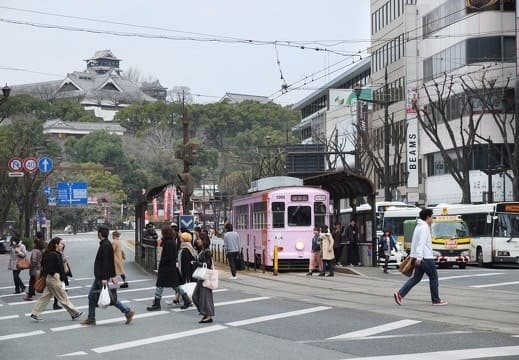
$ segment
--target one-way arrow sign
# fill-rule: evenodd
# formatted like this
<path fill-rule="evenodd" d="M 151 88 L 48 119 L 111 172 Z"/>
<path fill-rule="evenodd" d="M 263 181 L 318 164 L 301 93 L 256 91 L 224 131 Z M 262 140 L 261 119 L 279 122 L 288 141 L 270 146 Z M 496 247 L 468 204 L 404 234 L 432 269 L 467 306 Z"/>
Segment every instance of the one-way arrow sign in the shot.
<path fill-rule="evenodd" d="M 48 172 L 52 171 L 53 167 L 53 162 L 50 158 L 46 157 L 43 157 L 38 160 L 38 168 L 40 172 Z"/>

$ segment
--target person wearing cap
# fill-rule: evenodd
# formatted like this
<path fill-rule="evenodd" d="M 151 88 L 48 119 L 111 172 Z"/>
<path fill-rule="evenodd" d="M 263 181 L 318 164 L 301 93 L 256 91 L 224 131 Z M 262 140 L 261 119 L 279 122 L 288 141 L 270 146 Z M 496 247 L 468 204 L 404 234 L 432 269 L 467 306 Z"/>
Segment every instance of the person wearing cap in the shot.
<path fill-rule="evenodd" d="M 120 232 L 116 231 L 112 231 L 112 245 L 114 253 L 114 260 L 115 266 L 116 276 L 120 276 L 124 283 L 120 285 L 120 288 L 128 288 L 128 282 L 127 284 L 123 263 L 126 258 L 120 240 Z"/>

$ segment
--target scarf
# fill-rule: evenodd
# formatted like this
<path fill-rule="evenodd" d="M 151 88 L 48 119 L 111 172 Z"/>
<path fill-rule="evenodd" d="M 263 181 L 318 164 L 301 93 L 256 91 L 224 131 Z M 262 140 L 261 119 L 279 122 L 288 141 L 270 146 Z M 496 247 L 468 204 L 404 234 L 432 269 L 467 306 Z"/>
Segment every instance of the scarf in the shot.
<path fill-rule="evenodd" d="M 183 249 L 187 249 L 195 259 L 197 257 L 197 253 L 190 242 L 181 242 L 180 247 L 181 251 Z"/>

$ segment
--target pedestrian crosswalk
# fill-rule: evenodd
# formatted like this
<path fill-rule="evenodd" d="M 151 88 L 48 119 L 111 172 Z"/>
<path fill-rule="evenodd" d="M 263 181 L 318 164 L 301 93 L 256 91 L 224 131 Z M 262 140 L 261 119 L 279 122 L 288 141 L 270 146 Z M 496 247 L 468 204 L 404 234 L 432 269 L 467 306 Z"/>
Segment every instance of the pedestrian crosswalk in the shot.
<path fill-rule="evenodd" d="M 69 322 L 64 309 L 44 311 L 40 316 L 45 320 L 40 323 L 33 323 L 29 317 L 35 301 L 19 301 L 6 296 L 0 300 L 4 306 L 0 308 L 0 344 L 5 345 L 17 341 L 34 344 L 47 344 L 54 334 L 59 334 L 61 340 L 67 343 L 66 348 L 50 347 L 45 349 L 45 355 L 39 358 L 63 358 L 123 352 L 120 357 L 152 357 L 153 351 L 164 351 L 162 346 L 172 342 L 197 341 L 201 338 L 217 337 L 220 344 L 223 339 L 235 336 L 239 341 L 252 343 L 279 344 L 279 348 L 290 349 L 290 345 L 305 348 L 304 353 L 310 349 L 322 359 L 340 359 L 341 357 L 380 360 L 407 359 L 470 359 L 477 353 L 468 348 L 453 350 L 463 344 L 463 340 L 449 341 L 453 337 L 468 337 L 478 333 L 464 326 L 443 328 L 436 324 L 425 321 L 395 316 L 373 316 L 325 304 L 318 304 L 268 295 L 262 296 L 241 291 L 235 285 L 214 290 L 214 303 L 216 310 L 215 323 L 205 326 L 197 324 L 196 308 L 181 309 L 176 305 L 163 305 L 160 311 L 146 312 L 146 306 L 153 300 L 154 278 L 134 279 L 131 288 L 118 290 L 119 299 L 136 311 L 132 325 L 124 326 L 125 316 L 117 311 L 97 310 L 96 326 L 83 326 L 77 322 Z M 433 336 L 438 337 L 438 343 L 446 342 L 445 348 L 437 351 L 403 354 L 402 348 L 386 346 L 397 339 L 413 337 L 417 343 L 428 341 Z M 500 346 L 488 346 L 483 342 L 478 347 L 483 355 L 492 352 L 493 359 L 502 356 L 519 356 L 519 339 L 509 335 L 507 342 L 499 341 Z M 77 308 L 83 311 L 88 309 L 88 293 L 92 278 L 76 279 L 67 292 Z M 362 355 L 361 347 L 352 344 L 370 341 L 369 351 Z M 172 292 L 163 296 L 162 303 L 175 296 Z M 380 344 L 380 353 L 374 357 L 374 344 Z M 4 350 L 11 347 L 0 345 Z M 312 332 L 304 331 L 310 327 Z"/>

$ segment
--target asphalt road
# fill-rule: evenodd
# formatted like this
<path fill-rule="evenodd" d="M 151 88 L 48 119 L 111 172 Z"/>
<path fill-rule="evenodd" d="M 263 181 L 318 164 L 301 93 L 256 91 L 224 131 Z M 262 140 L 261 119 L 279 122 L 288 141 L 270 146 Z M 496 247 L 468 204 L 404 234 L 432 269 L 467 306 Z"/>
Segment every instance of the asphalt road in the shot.
<path fill-rule="evenodd" d="M 202 358 L 221 359 L 349 359 L 356 358 L 384 360 L 401 359 L 519 359 L 519 291 L 517 284 L 495 285 L 516 282 L 518 272 L 514 269 L 440 269 L 441 295 L 450 302 L 447 307 L 433 307 L 428 300 L 427 281 L 413 289 L 401 307 L 393 302 L 391 295 L 406 279 L 393 270 L 387 275 L 374 268 L 355 268 L 361 275 L 338 274 L 333 278 L 309 277 L 301 273 L 273 274 L 250 271 L 239 273 L 238 280 L 228 280 L 228 269 L 221 265 L 221 287 L 214 292 L 216 314 L 214 323 L 202 325 L 197 323 L 200 318 L 194 308 L 182 311 L 164 304 L 174 294 L 166 289 L 161 312 L 147 312 L 145 308 L 153 299 L 155 275 L 142 272 L 132 261 L 132 249 L 125 249 L 129 255 L 125 265 L 130 287 L 119 291 L 119 297 L 137 312 L 132 325 L 124 325 L 124 317 L 117 309 L 97 310 L 98 325 L 86 327 L 72 321 L 66 312 L 49 310 L 42 314 L 45 322 L 33 323 L 29 317 L 34 302 L 25 302 L 20 295 L 13 295 L 12 274 L 6 270 L 0 273 L 0 354 L 6 359 L 102 358 L 107 359 L 198 359 Z M 93 260 L 97 249 L 95 234 L 79 234 L 75 236 L 63 236 L 74 276 L 67 291 L 73 303 L 85 312 L 87 305 L 87 295 L 92 279 Z M 8 255 L 0 255 L 0 268 L 7 269 Z M 27 281 L 29 276 L 25 270 L 21 278 Z M 132 233 L 123 233 L 123 239 L 131 237 Z"/>

